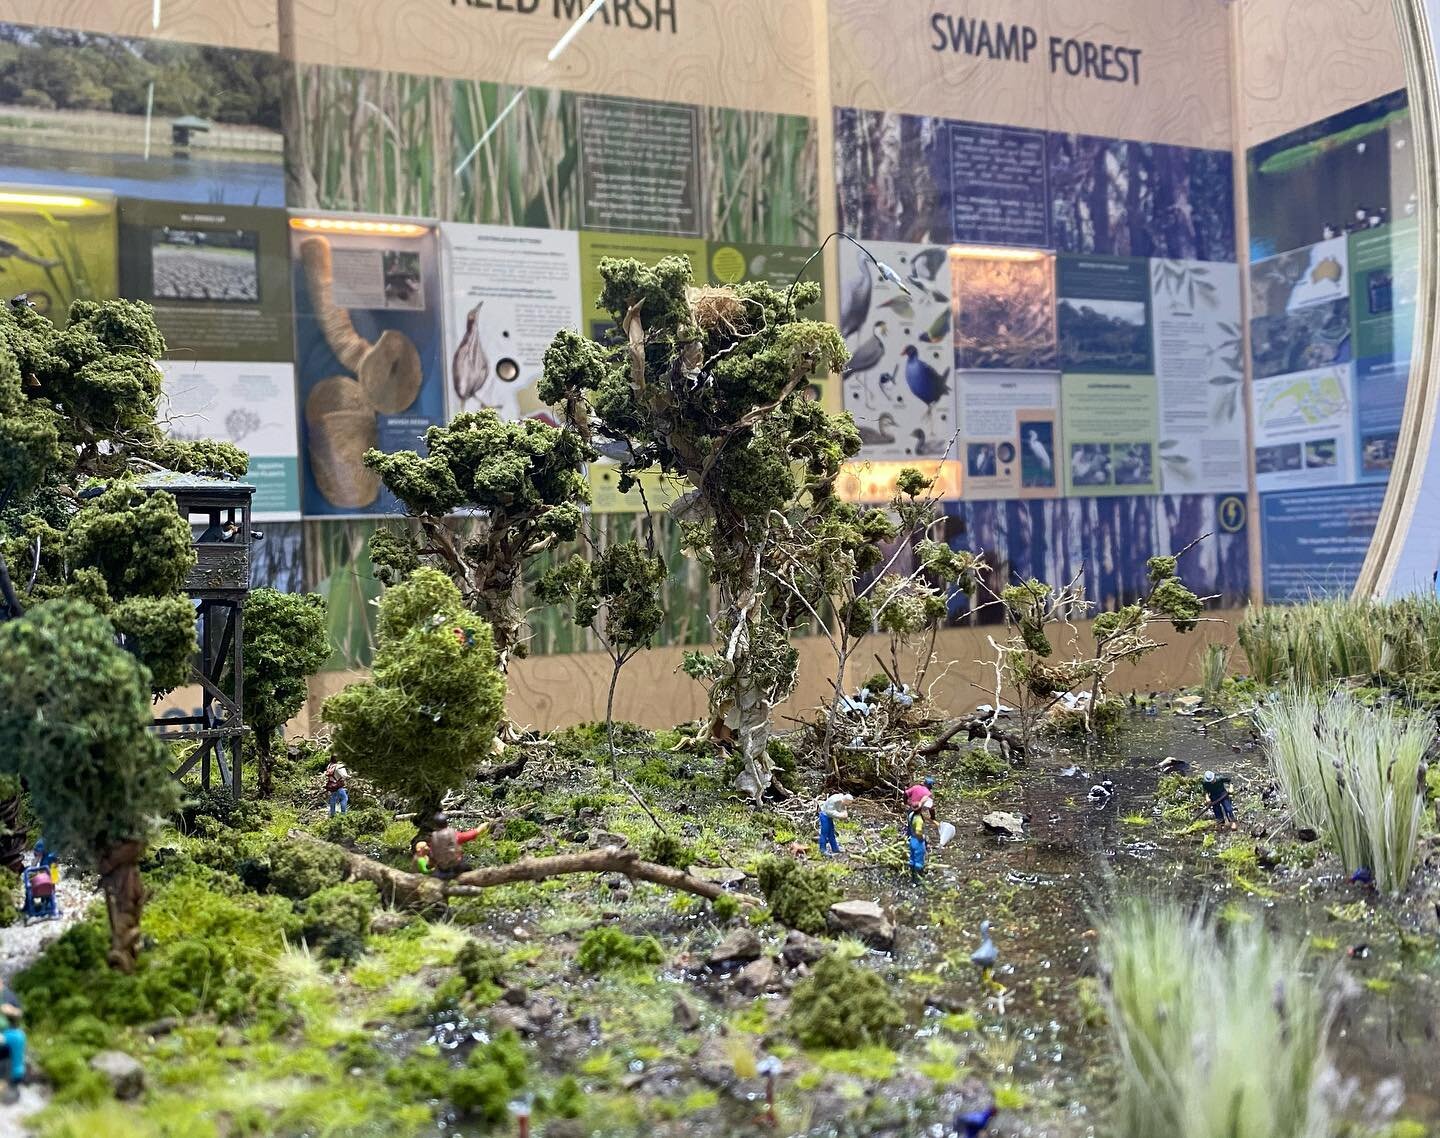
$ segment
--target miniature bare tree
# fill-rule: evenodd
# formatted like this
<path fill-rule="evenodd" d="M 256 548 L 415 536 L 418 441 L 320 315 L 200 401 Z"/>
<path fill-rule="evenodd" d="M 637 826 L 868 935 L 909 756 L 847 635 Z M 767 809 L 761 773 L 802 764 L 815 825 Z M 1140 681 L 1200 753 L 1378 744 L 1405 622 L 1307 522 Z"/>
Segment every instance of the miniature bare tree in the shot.
<path fill-rule="evenodd" d="M 1088 615 L 1095 605 L 1086 597 L 1082 571 L 1066 585 L 1056 588 L 1033 579 L 1005 587 L 997 594 L 987 589 L 993 600 L 1002 604 L 1015 633 L 1002 642 L 987 638 L 994 652 L 994 703 L 998 709 L 1006 687 L 1013 691 L 1025 746 L 1029 745 L 1038 720 L 1064 701 L 1081 718 L 1087 735 L 1094 736 L 1103 728 L 1106 713 L 1110 679 L 1122 662 L 1136 660 L 1163 646 L 1151 633 L 1158 623 L 1168 624 L 1175 632 L 1190 632 L 1202 618 L 1205 601 L 1184 585 L 1177 571 L 1178 559 L 1204 537 L 1171 556 L 1152 556 L 1146 564 L 1150 588 L 1144 597 L 1114 611 L 1097 614 L 1092 625 L 1093 647 L 1084 648 L 1076 622 Z M 1056 648 L 1051 632 L 1064 629 L 1066 658 L 1054 660 Z"/>
<path fill-rule="evenodd" d="M 650 646 L 665 617 L 659 599 L 666 573 L 664 561 L 649 548 L 632 541 L 593 551 L 591 558 L 577 554 L 542 577 L 536 595 L 543 603 L 571 603 L 578 625 L 591 629 L 612 661 L 612 673 L 608 689 L 605 718 L 612 771 L 615 765 L 614 700 L 621 668 L 638 652 Z"/>
<path fill-rule="evenodd" d="M 707 567 L 718 598 L 715 653 L 690 656 L 691 671 L 709 682 L 712 738 L 735 749 L 743 762 L 739 783 L 756 801 L 778 783 L 768 749 L 771 709 L 793 689 L 798 658 L 789 642 L 791 607 L 777 596 L 763 570 L 775 544 L 791 537 L 775 518 L 830 509 L 842 463 L 859 451 L 859 435 L 849 417 L 830 415 L 808 397 L 812 380 L 838 370 L 848 356 L 837 329 L 796 315 L 818 299 L 818 286 L 803 281 L 785 294 L 762 282 L 729 288 L 694 288 L 688 258 L 668 256 L 652 268 L 631 260 L 601 260 L 604 287 L 599 303 L 621 330 L 621 343 L 601 346 L 569 330 L 560 333 L 547 352 L 540 395 L 584 435 L 614 441 L 622 451 L 622 490 L 637 471 L 653 467 L 686 479 L 692 490 L 671 510 L 685 525 L 687 544 Z"/>

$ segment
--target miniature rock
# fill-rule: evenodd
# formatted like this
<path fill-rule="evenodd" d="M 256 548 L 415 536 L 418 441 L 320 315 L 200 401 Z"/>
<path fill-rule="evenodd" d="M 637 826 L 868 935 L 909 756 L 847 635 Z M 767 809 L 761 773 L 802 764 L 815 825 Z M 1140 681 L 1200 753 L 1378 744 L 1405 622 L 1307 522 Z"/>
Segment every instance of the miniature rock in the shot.
<path fill-rule="evenodd" d="M 518 1007 L 523 1007 L 527 1004 L 529 997 L 524 987 L 516 985 L 506 989 L 502 995 L 502 1000 L 506 1003 Z"/>
<path fill-rule="evenodd" d="M 822 939 L 810 936 L 797 930 L 790 930 L 780 952 L 786 967 L 795 968 L 803 964 L 813 964 L 830 951 L 833 947 Z"/>
<path fill-rule="evenodd" d="M 778 969 L 774 960 L 768 957 L 762 957 L 747 965 L 736 974 L 734 982 L 735 988 L 744 995 L 757 996 L 769 990 L 778 981 Z"/>
<path fill-rule="evenodd" d="M 985 815 L 981 819 L 982 826 L 988 831 L 1016 838 L 1023 837 L 1024 819 L 1022 815 L 1011 812 L 1001 811 L 994 811 Z"/>
<path fill-rule="evenodd" d="M 857 937 L 871 946 L 889 952 L 893 947 L 896 927 L 876 902 L 863 900 L 837 902 L 831 905 L 828 914 L 828 921 L 832 928 Z"/>
<path fill-rule="evenodd" d="M 707 961 L 711 967 L 718 967 L 756 960 L 762 955 L 762 947 L 758 935 L 750 928 L 737 928 L 731 932 L 713 949 Z"/>
<path fill-rule="evenodd" d="M 117 1099 L 128 1100 L 138 1097 L 144 1089 L 145 1083 L 144 1069 L 140 1062 L 125 1052 L 106 1050 L 94 1054 L 89 1063 L 90 1068 L 105 1077 Z"/>
<path fill-rule="evenodd" d="M 690 874 L 702 881 L 724 887 L 734 886 L 744 881 L 747 875 L 744 871 L 726 866 L 697 866 L 690 867 Z"/>
<path fill-rule="evenodd" d="M 676 995 L 672 1003 L 672 1021 L 675 1027 L 684 1032 L 690 1032 L 698 1029 L 701 1021 L 697 1012 L 691 1004 L 681 996 Z"/>
<path fill-rule="evenodd" d="M 524 1009 L 502 1004 L 491 1009 L 490 1014 L 492 1029 L 496 1034 L 508 1028 L 523 1036 L 532 1036 L 539 1033 L 539 1027 L 530 1017 Z"/>

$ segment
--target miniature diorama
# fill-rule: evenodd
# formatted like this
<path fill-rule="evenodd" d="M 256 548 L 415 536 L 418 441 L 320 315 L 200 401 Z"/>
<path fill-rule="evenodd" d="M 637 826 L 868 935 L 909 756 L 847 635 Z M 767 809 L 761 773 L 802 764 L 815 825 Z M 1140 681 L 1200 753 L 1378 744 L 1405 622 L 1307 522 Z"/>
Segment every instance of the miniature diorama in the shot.
<path fill-rule="evenodd" d="M 804 317 L 821 295 L 811 280 L 700 285 L 687 257 L 600 260 L 597 339 L 566 329 L 550 342 L 536 388 L 553 414 L 511 421 L 482 406 L 362 461 L 403 513 L 367 523 L 372 649 L 364 666 L 315 678 L 335 650 L 327 598 L 251 585 L 258 544 L 249 456 L 233 444 L 171 438 L 156 363 L 167 350 L 148 307 L 133 301 L 75 302 L 63 331 L 23 302 L 0 308 L 0 812 L 8 903 L 0 920 L 0 1056 L 6 1064 L 4 1133 L 164 1135 L 1004 1135 L 1235 1138 L 1419 1137 L 1435 1119 L 1426 1017 L 1437 993 L 1434 776 L 1440 601 L 1322 602 L 1236 618 L 1250 674 L 1241 675 L 1222 622 L 1185 580 L 1206 544 L 1138 556 L 1124 597 L 1101 606 L 1082 575 L 1051 583 L 1011 571 L 954 524 L 932 470 L 900 468 L 887 500 L 858 505 L 836 489 L 863 442 L 851 417 L 812 398 L 811 383 L 844 375 L 850 353 L 836 327 Z M 641 661 L 668 622 L 669 583 L 692 571 L 708 591 L 710 626 L 674 654 L 698 718 L 660 729 L 618 719 L 643 684 Z M 590 673 L 529 670 L 526 650 L 543 616 L 585 633 Z M 599 459 L 639 504 L 633 528 L 607 528 L 589 499 Z M 1165 650 L 1200 662 L 1167 694 L 1136 667 Z M 556 722 L 524 722 L 517 694 L 540 682 Z M 962 650 L 980 657 L 969 689 L 947 679 Z M 577 705 L 598 709 L 592 721 L 558 727 Z"/>

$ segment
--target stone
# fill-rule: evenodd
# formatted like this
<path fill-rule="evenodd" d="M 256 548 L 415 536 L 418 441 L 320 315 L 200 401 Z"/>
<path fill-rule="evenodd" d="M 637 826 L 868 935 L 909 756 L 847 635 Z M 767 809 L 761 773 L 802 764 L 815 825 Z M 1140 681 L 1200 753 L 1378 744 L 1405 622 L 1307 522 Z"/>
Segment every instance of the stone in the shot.
<path fill-rule="evenodd" d="M 684 1032 L 692 1032 L 699 1028 L 701 1021 L 698 1013 L 692 1005 L 681 996 L 677 994 L 674 998 L 672 1004 L 672 1021 L 675 1027 Z"/>
<path fill-rule="evenodd" d="M 778 981 L 778 969 L 774 960 L 768 957 L 762 957 L 748 964 L 735 975 L 734 987 L 743 995 L 752 996 L 762 995 Z"/>
<path fill-rule="evenodd" d="M 146 1034 L 153 1037 L 160 1037 L 170 1034 L 179 1027 L 179 1020 L 174 1017 L 163 1017 L 151 1023 L 141 1030 Z"/>
<path fill-rule="evenodd" d="M 709 966 L 718 967 L 756 960 L 762 955 L 762 947 L 758 935 L 749 927 L 742 927 L 731 931 L 711 952 L 708 958 Z"/>
<path fill-rule="evenodd" d="M 553 1021 L 559 1013 L 558 1001 L 551 998 L 536 997 L 528 1002 L 525 1007 L 526 1014 L 533 1023 L 542 1028 Z"/>
<path fill-rule="evenodd" d="M 522 1036 L 532 1036 L 539 1033 L 539 1028 L 524 1009 L 500 1003 L 490 1010 L 490 1019 L 493 1032 L 498 1034 L 509 1028 Z"/>
<path fill-rule="evenodd" d="M 884 911 L 876 902 L 864 900 L 839 901 L 830 907 L 827 921 L 835 930 L 855 936 L 871 946 L 889 952 L 894 946 L 895 927 Z"/>
<path fill-rule="evenodd" d="M 1016 813 L 1004 811 L 994 811 L 983 816 L 981 820 L 982 826 L 988 831 L 1016 838 L 1023 837 L 1024 817 Z"/>
<path fill-rule="evenodd" d="M 786 966 L 793 969 L 803 965 L 813 964 L 832 950 L 832 946 L 825 941 L 796 930 L 790 930 L 781 949 L 781 956 Z"/>
<path fill-rule="evenodd" d="M 525 987 L 517 985 L 507 988 L 502 995 L 502 1000 L 507 1004 L 518 1007 L 524 1007 L 529 1001 L 529 997 Z"/>
<path fill-rule="evenodd" d="M 384 935 L 393 933 L 406 926 L 412 921 L 414 915 L 396 910 L 381 910 L 372 916 L 370 930 L 373 935 Z"/>
<path fill-rule="evenodd" d="M 125 1052 L 106 1050 L 95 1053 L 88 1065 L 107 1080 L 115 1097 L 121 1100 L 129 1100 L 137 1097 L 143 1092 L 145 1085 L 144 1069 L 140 1062 Z"/>
<path fill-rule="evenodd" d="M 730 887 L 739 884 L 747 878 L 747 874 L 742 870 L 726 866 L 696 866 L 691 867 L 689 871 L 690 875 L 702 881 L 724 887 Z"/>
<path fill-rule="evenodd" d="M 629 839 L 623 835 L 598 829 L 590 832 L 589 839 L 589 845 L 593 848 L 600 848 L 613 846 L 623 848 L 629 845 Z"/>

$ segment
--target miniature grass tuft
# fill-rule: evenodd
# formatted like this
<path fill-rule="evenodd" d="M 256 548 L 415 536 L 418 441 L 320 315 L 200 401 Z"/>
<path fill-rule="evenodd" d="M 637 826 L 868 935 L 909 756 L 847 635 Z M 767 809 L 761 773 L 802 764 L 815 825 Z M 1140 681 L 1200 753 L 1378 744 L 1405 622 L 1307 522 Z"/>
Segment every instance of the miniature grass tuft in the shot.
<path fill-rule="evenodd" d="M 790 1031 L 803 1046 L 814 1048 L 852 1048 L 858 1045 L 883 1044 L 905 1023 L 905 1014 L 880 976 L 832 953 L 817 962 L 811 974 L 794 990 L 789 1017 Z"/>

